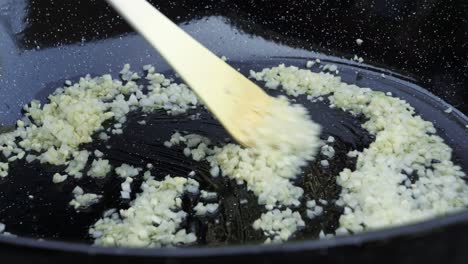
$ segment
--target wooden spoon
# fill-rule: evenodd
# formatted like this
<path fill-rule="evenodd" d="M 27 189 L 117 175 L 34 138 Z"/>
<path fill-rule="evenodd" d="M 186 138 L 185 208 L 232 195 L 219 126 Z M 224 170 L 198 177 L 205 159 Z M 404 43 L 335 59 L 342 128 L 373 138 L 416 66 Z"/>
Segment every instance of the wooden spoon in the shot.
<path fill-rule="evenodd" d="M 255 146 L 254 142 L 246 136 L 246 131 L 254 129 L 260 122 L 273 99 L 255 84 L 230 66 L 185 32 L 145 0 L 107 0 L 129 24 L 151 44 L 201 99 L 208 108 L 232 136 L 240 143 L 245 146 Z"/>

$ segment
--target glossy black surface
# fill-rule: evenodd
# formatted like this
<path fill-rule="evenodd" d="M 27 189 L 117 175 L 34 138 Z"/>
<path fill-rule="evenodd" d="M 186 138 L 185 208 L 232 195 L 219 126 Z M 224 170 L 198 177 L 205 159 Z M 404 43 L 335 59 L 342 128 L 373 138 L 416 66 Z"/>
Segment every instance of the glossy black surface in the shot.
<path fill-rule="evenodd" d="M 467 114 L 468 107 L 464 99 L 467 95 L 468 66 L 468 30 L 466 1 L 366 1 L 362 0 L 328 1 L 247 1 L 183 1 L 152 1 L 166 14 L 217 54 L 226 56 L 243 70 L 272 66 L 281 62 L 301 66 L 310 58 L 320 58 L 326 62 L 334 62 L 349 70 L 340 72 L 345 81 L 384 90 L 390 90 L 415 105 L 424 118 L 435 121 L 443 136 L 454 149 L 458 163 L 468 165 L 467 154 L 466 119 L 456 112 L 448 118 L 442 111 L 448 106 L 420 92 L 414 83 L 421 85 Z M 96 75 L 111 72 L 115 75 L 126 61 L 137 67 L 150 63 L 157 65 L 158 71 L 167 71 L 168 67 L 155 52 L 108 8 L 103 1 L 84 1 L 0 0 L 0 121 L 5 125 L 11 124 L 19 117 L 22 105 L 34 98 L 43 99 L 67 79 L 75 80 L 86 73 Z M 391 230 L 371 233 L 365 243 L 360 236 L 333 241 L 313 241 L 298 245 L 290 244 L 274 248 L 255 246 L 244 248 L 208 249 L 200 251 L 202 255 L 233 255 L 237 257 L 203 258 L 204 262 L 252 261 L 270 263 L 283 263 L 289 259 L 335 263 L 354 261 L 369 262 L 412 263 L 416 260 L 423 260 L 428 263 L 464 263 L 466 256 L 462 251 L 466 238 L 468 217 L 466 213 L 452 217 L 448 224 L 443 225 L 444 219 L 432 221 L 433 226 L 425 228 L 415 227 L 400 230 L 397 237 Z M 0 184 L 2 204 L 0 220 L 19 235 L 76 241 L 86 240 L 87 223 L 92 223 L 104 208 L 123 206 L 116 198 L 117 193 L 109 195 L 103 203 L 87 213 L 75 214 L 66 204 L 71 197 L 65 196 L 75 185 L 56 186 L 45 184 L 53 173 L 53 168 L 40 171 L 33 168 L 17 177 L 4 179 Z M 111 259 L 117 263 L 149 261 L 147 257 L 131 258 L 132 255 L 159 255 L 158 261 L 199 261 L 196 251 L 167 251 L 97 250 L 102 258 L 93 255 L 94 249 L 70 244 L 44 245 L 55 249 L 26 251 L 28 242 L 18 238 L 19 246 L 12 245 L 10 241 L 0 247 L 6 261 L 31 261 L 30 256 L 37 256 L 33 262 L 48 263 L 72 259 L 79 263 L 96 263 L 113 255 L 123 254 L 129 256 Z M 146 160 L 154 160 L 150 153 L 163 150 L 140 140 L 150 137 L 151 127 L 141 130 L 132 130 L 108 152 L 114 163 L 125 161 L 136 165 Z M 251 231 L 237 233 L 249 221 L 245 218 L 235 231 L 213 239 L 213 243 L 240 243 L 260 239 Z M 185 173 L 193 165 L 180 160 L 177 153 L 168 152 L 167 159 L 158 160 L 175 171 Z M 106 181 L 93 187 L 116 192 L 119 182 Z M 159 120 L 155 115 L 152 122 L 167 127 L 166 134 L 181 125 Z M 365 57 L 364 68 L 350 61 L 354 54 Z M 329 126 L 327 134 L 350 133 L 345 128 L 334 132 Z M 316 237 L 319 229 L 314 227 L 306 238 Z M 410 82 L 392 78 L 380 79 L 381 72 Z M 321 124 L 326 124 L 327 117 L 316 114 L 314 118 L 323 120 Z M 147 148 L 143 158 L 136 150 Z M 356 37 L 365 42 L 359 47 L 355 42 Z M 425 255 L 426 247 L 430 248 L 431 257 Z M 29 201 L 28 194 L 33 194 L 36 200 Z M 225 204 L 236 203 L 237 196 Z M 360 71 L 361 78 L 357 78 L 355 71 Z M 57 248 L 67 249 L 62 254 Z M 72 254 L 69 250 L 82 252 Z M 248 194 L 240 188 L 242 195 Z"/>

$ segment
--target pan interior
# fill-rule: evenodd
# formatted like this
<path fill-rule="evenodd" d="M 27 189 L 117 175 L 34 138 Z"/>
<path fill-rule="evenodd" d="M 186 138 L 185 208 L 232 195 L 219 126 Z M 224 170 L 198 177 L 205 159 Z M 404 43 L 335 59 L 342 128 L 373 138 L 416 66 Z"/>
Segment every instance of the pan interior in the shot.
<path fill-rule="evenodd" d="M 256 197 L 243 186 L 222 177 L 210 177 L 209 166 L 206 162 L 196 162 L 183 155 L 182 148 L 166 148 L 163 144 L 176 130 L 203 135 L 218 143 L 231 142 L 230 137 L 213 117 L 205 109 L 194 109 L 183 115 L 169 116 L 164 112 L 157 112 L 145 115 L 137 111 L 130 113 L 121 135 L 113 135 L 109 141 L 104 143 L 98 139 L 83 147 L 91 151 L 99 149 L 115 168 L 124 162 L 140 168 L 151 162 L 155 167 L 156 176 L 161 179 L 168 174 L 175 176 L 186 176 L 190 171 L 195 170 L 202 189 L 220 193 L 220 209 L 216 217 L 206 218 L 190 214 L 183 225 L 196 233 L 199 245 L 218 245 L 262 242 L 264 238 L 262 233 L 251 228 L 253 221 L 259 218 L 264 209 L 258 205 Z M 9 176 L 0 180 L 0 221 L 6 224 L 8 231 L 16 235 L 37 238 L 92 243 L 88 232 L 89 226 L 95 223 L 108 208 L 126 209 L 130 202 L 120 199 L 120 182 L 115 175 L 98 180 L 85 177 L 80 180 L 71 179 L 62 184 L 52 184 L 51 179 L 54 172 L 59 172 L 64 168 L 17 161 L 11 168 Z M 305 218 L 306 228 L 298 232 L 292 240 L 317 239 L 320 232 L 331 233 L 337 228 L 342 209 L 333 204 L 341 191 L 335 180 L 338 173 L 345 168 L 354 169 L 355 161 L 345 154 L 354 149 L 361 150 L 369 145 L 373 139 L 360 125 L 366 120 L 360 116 L 353 116 L 338 109 L 330 108 L 327 99 L 313 103 L 303 95 L 295 99 L 307 108 L 313 119 L 324 127 L 321 138 L 325 140 L 331 135 L 336 139 L 333 146 L 337 152 L 327 169 L 320 165 L 320 156 L 306 167 L 297 181 L 297 185 L 304 188 L 304 199 L 323 199 L 328 201 L 323 215 L 312 220 Z M 409 102 L 423 118 L 434 123 L 439 133 L 454 150 L 455 163 L 468 168 L 468 145 L 466 141 L 466 119 L 457 112 L 450 114 L 443 112 L 449 106 L 412 83 L 389 74 L 383 77 L 378 69 L 368 69 L 340 62 L 333 58 L 322 63 L 332 62 L 339 66 L 342 81 L 377 90 L 388 92 Z M 246 75 L 250 69 L 257 70 L 282 63 L 304 67 L 306 60 L 301 58 L 271 58 L 267 60 L 228 62 Z M 71 190 L 78 184 L 89 192 L 103 194 L 103 200 L 85 210 L 77 212 L 67 204 L 72 198 Z M 198 200 L 190 196 L 184 196 L 183 206 L 189 213 Z M 139 191 L 141 176 L 132 184 L 133 194 Z M 191 116 L 196 113 L 201 113 L 200 118 L 194 120 Z M 137 121 L 146 120 L 146 125 L 142 126 Z M 304 205 L 298 212 L 305 213 Z M 271 94 L 278 95 L 278 91 Z"/>

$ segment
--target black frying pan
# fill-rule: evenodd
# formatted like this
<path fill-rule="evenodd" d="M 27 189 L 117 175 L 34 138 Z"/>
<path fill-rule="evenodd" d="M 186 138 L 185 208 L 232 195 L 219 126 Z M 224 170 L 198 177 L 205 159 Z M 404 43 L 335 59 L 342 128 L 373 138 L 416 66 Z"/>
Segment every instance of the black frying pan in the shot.
<path fill-rule="evenodd" d="M 194 123 L 185 116 L 170 118 L 159 112 L 146 117 L 148 125 L 143 128 L 135 123 L 142 117 L 134 112 L 122 136 L 112 138 L 110 150 L 98 143 L 84 147 L 101 149 L 115 165 L 125 162 L 139 166 L 151 162 L 157 165 L 161 176 L 167 173 L 185 175 L 194 168 L 199 171 L 202 187 L 222 193 L 221 224 L 194 218 L 187 219 L 189 227 L 197 231 L 199 246 L 195 248 L 173 249 L 116 249 L 91 246 L 87 230 L 106 208 L 129 206 L 118 199 L 120 183 L 111 178 L 98 182 L 84 179 L 79 185 L 105 194 L 102 202 L 86 211 L 78 213 L 67 206 L 75 181 L 58 186 L 50 183 L 50 176 L 60 168 L 18 164 L 11 169 L 10 176 L 0 180 L 0 221 L 7 224 L 8 230 L 20 237 L 0 237 L 1 263 L 23 262 L 53 263 L 57 262 L 96 263 L 100 261 L 130 262 L 236 262 L 243 261 L 281 263 L 288 261 L 338 263 L 353 261 L 399 263 L 430 262 L 466 263 L 468 257 L 463 246 L 468 240 L 468 211 L 412 225 L 327 240 L 316 240 L 321 229 L 333 231 L 342 209 L 330 206 L 321 220 L 308 223 L 308 228 L 284 245 L 265 246 L 257 245 L 264 237 L 249 226 L 260 214 L 260 207 L 250 201 L 244 208 L 237 205 L 240 199 L 257 200 L 244 189 L 224 179 L 208 178 L 207 166 L 189 161 L 178 151 L 161 147 L 161 140 L 167 139 L 174 129 L 183 129 L 207 135 L 220 142 L 229 135 L 204 111 L 202 120 Z M 435 122 L 440 134 L 454 149 L 455 161 L 468 168 L 468 147 L 465 127 L 468 108 L 464 100 L 467 94 L 467 8 L 463 1 L 433 1 L 418 2 L 410 1 L 294 1 L 152 1 L 167 15 L 217 54 L 227 56 L 231 64 L 244 72 L 274 66 L 280 63 L 303 66 L 306 60 L 318 57 L 323 61 L 338 63 L 343 81 L 394 93 L 408 100 L 425 119 Z M 170 74 L 169 68 L 156 53 L 101 1 L 21 1 L 0 1 L 0 117 L 5 130 L 21 115 L 21 105 L 33 99 L 43 99 L 67 79 L 74 80 L 88 73 L 95 75 L 111 72 L 115 77 L 124 63 L 129 62 L 136 68 L 151 62 L 160 71 Z M 323 138 L 332 135 L 338 138 L 338 157 L 329 171 L 318 170 L 317 164 L 310 164 L 301 183 L 308 195 L 332 200 L 340 193 L 333 177 L 343 168 L 354 163 L 343 155 L 351 148 L 363 149 L 373 138 L 360 128 L 362 119 L 327 109 L 324 104 L 310 104 L 300 100 L 308 107 L 314 119 L 325 126 Z M 449 106 L 426 91 L 437 95 L 459 109 L 449 119 L 442 111 Z M 355 54 L 364 57 L 367 65 L 360 66 L 348 60 Z M 362 47 L 355 44 L 356 37 L 364 40 Z M 186 199 L 188 205 L 197 201 Z M 384 72 L 389 78 L 379 78 Z"/>

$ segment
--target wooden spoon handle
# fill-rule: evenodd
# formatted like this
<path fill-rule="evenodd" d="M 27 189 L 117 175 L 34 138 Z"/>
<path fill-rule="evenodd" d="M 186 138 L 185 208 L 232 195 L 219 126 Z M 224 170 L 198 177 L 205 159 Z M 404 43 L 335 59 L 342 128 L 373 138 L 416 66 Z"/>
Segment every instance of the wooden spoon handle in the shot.
<path fill-rule="evenodd" d="M 240 126 L 245 125 L 246 119 L 256 119 L 256 112 L 251 111 L 253 106 L 257 112 L 271 99 L 265 92 L 202 45 L 165 16 L 145 0 L 107 0 L 161 55 L 171 66 L 198 95 L 210 110 L 230 133 L 239 141 L 243 143 Z M 243 119 L 243 123 L 238 123 L 239 119 Z"/>

